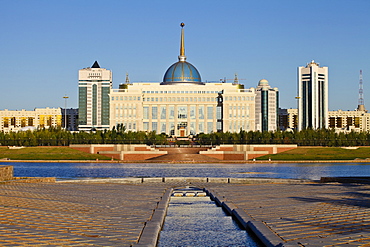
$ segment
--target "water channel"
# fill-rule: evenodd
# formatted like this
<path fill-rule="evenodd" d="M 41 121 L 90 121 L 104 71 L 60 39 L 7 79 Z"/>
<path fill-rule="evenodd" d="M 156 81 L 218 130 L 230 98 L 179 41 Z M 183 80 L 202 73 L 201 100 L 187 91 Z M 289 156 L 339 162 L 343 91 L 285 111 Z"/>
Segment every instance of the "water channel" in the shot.
<path fill-rule="evenodd" d="M 212 201 L 209 196 L 197 188 L 176 189 L 171 197 L 164 225 L 159 237 L 158 247 L 180 246 L 239 246 L 258 247 L 263 246 L 251 232 L 241 229 L 237 222 L 232 219 L 232 217 L 226 214 L 221 207 L 217 207 L 216 203 Z"/>
<path fill-rule="evenodd" d="M 219 177 L 242 178 L 254 177 L 261 178 L 309 179 L 314 180 L 318 180 L 322 177 L 329 176 L 337 177 L 342 176 L 370 176 L 370 163 L 262 163 L 230 164 L 224 163 L 220 164 L 204 163 L 199 164 L 195 163 L 184 163 L 180 164 L 164 163 L 65 163 L 49 162 L 45 163 L 33 162 L 16 162 L 12 163 L 4 162 L 0 162 L 0 165 L 10 165 L 14 166 L 14 176 L 21 177 L 55 177 L 59 179 L 106 178 L 137 177 Z"/>

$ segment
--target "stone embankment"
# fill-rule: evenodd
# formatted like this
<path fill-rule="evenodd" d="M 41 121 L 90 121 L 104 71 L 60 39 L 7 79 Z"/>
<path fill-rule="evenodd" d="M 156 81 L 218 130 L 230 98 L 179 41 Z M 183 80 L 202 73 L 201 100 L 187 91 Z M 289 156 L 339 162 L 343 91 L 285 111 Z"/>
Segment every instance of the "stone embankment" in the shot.
<path fill-rule="evenodd" d="M 139 144 L 82 144 L 74 144 L 69 147 L 81 151 L 93 154 L 98 154 L 118 160 L 131 161 L 144 160 L 160 156 L 167 154 L 166 152 L 158 150 L 147 145 Z"/>
<path fill-rule="evenodd" d="M 49 178 L 45 177 L 39 177 L 41 178 L 33 177 L 15 177 L 13 176 L 14 172 L 13 166 L 0 166 L 0 183 L 20 182 L 23 183 L 31 183 L 50 182 L 54 182 L 57 180 L 53 177 Z"/>
<path fill-rule="evenodd" d="M 176 162 L 209 162 L 232 161 L 245 161 L 269 154 L 274 154 L 292 149 L 297 148 L 297 145 L 277 145 L 273 144 L 269 145 L 222 145 L 210 148 L 186 147 L 176 148 L 178 147 L 162 147 L 156 148 L 145 145 L 131 144 L 86 144 L 82 145 L 70 145 L 70 148 L 93 154 L 100 154 L 121 161 L 142 161 L 147 160 L 153 162 L 167 162 L 171 161 Z"/>

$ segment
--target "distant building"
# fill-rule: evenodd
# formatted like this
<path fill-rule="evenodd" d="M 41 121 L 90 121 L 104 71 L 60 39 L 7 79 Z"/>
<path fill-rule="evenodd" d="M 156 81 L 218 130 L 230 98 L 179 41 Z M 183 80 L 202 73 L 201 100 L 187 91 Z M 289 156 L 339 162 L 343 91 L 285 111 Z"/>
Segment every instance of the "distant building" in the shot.
<path fill-rule="evenodd" d="M 307 63 L 306 67 L 298 67 L 298 109 L 299 119 L 298 130 L 310 128 L 314 129 L 327 128 L 328 126 L 328 67 L 319 67 L 319 64 L 312 61 L 308 65 Z"/>
<path fill-rule="evenodd" d="M 278 88 L 271 88 L 267 80 L 263 79 L 260 80 L 256 89 L 255 106 L 255 121 L 256 125 L 255 129 L 261 131 L 276 131 L 278 128 L 278 120 L 279 98 L 279 93 Z"/>
<path fill-rule="evenodd" d="M 61 110 L 62 114 L 62 128 L 63 128 L 70 131 L 78 131 L 78 117 L 79 113 L 78 109 L 72 108 L 66 109 L 62 108 Z M 64 118 L 67 117 L 66 119 Z"/>
<path fill-rule="evenodd" d="M 81 130 L 89 131 L 93 129 L 109 129 L 109 112 L 110 108 L 109 103 L 109 93 L 112 86 L 112 72 L 109 70 L 101 68 L 100 67 L 97 61 L 95 61 L 91 68 L 86 68 L 79 70 L 79 118 L 78 116 L 79 123 L 78 127 L 80 131 Z"/>
<path fill-rule="evenodd" d="M 31 129 L 40 128 L 61 127 L 62 121 L 61 108 L 46 108 L 37 108 L 33 111 L 27 111 L 23 109 L 21 110 L 9 110 L 5 109 L 0 111 L 0 131 L 9 132 L 15 132 L 25 129 L 23 130 Z"/>
<path fill-rule="evenodd" d="M 298 126 L 298 109 L 281 109 L 280 107 L 279 112 L 279 129 L 284 131 L 287 130 L 291 129 L 292 130 L 297 130 Z"/>
<path fill-rule="evenodd" d="M 119 124 L 123 124 L 127 130 L 136 131 L 153 131 L 170 135 L 183 137 L 200 133 L 222 132 L 238 132 L 242 129 L 247 131 L 254 130 L 254 89 L 243 89 L 240 84 L 236 85 L 229 83 L 208 83 L 201 85 L 162 85 L 159 83 L 135 83 L 131 85 L 126 85 L 128 89 L 113 89 L 110 94 L 111 98 L 111 128 Z"/>
<path fill-rule="evenodd" d="M 112 89 L 110 93 L 110 128 L 122 124 L 127 130 L 136 131 L 155 131 L 158 133 L 164 133 L 173 136 L 184 137 L 200 133 L 223 132 L 238 132 L 242 129 L 247 131 L 251 130 L 255 130 L 255 88 L 245 89 L 237 80 L 232 83 L 208 83 L 202 82 L 200 74 L 197 69 L 193 65 L 186 61 L 184 41 L 184 29 L 181 29 L 181 40 L 179 60 L 168 68 L 164 75 L 162 82 L 148 83 L 136 83 L 130 84 L 126 79 L 126 84 L 121 84 L 119 89 Z"/>
<path fill-rule="evenodd" d="M 330 111 L 328 112 L 329 120 L 329 128 L 337 129 L 336 130 L 337 132 L 344 131 L 370 131 L 370 113 L 369 113 L 365 110 L 361 111 L 357 110 L 351 111 L 345 111 L 339 110 L 337 111 Z"/>
<path fill-rule="evenodd" d="M 328 111 L 328 129 L 334 129 L 338 132 L 345 132 L 354 131 L 358 132 L 365 131 L 370 131 L 370 114 L 366 111 L 361 111 L 357 110 L 349 111 L 338 110 L 336 111 Z M 298 109 L 279 109 L 279 125 L 281 130 L 293 129 L 297 129 L 298 123 Z"/>

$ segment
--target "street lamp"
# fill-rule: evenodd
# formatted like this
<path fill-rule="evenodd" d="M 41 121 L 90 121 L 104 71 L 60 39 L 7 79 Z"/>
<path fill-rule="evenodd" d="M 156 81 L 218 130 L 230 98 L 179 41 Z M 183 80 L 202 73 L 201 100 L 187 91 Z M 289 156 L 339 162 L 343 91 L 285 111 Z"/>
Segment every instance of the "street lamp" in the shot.
<path fill-rule="evenodd" d="M 65 114 L 64 118 L 65 122 L 64 120 L 65 124 L 64 122 L 65 126 L 64 126 L 66 131 L 67 127 L 67 117 L 66 112 L 67 100 L 69 97 L 65 95 L 63 98 L 64 98 L 65 102 L 65 110 L 64 114 Z"/>

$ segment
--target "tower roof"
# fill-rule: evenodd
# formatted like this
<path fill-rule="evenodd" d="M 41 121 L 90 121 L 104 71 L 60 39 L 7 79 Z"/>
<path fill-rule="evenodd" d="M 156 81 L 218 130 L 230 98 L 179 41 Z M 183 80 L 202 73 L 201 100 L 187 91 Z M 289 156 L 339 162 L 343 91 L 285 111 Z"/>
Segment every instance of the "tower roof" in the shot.
<path fill-rule="evenodd" d="M 100 66 L 97 61 L 95 61 L 91 68 L 100 68 Z"/>
<path fill-rule="evenodd" d="M 258 86 L 269 86 L 268 80 L 264 79 L 261 79 L 258 84 Z"/>
<path fill-rule="evenodd" d="M 205 84 L 201 82 L 201 78 L 200 74 L 196 68 L 191 64 L 187 62 L 186 61 L 185 51 L 184 34 L 184 28 L 182 28 L 186 25 L 182 22 L 180 25 L 182 29 L 181 30 L 180 55 L 178 57 L 179 61 L 170 66 L 165 73 L 162 84 L 160 85 L 169 85 L 182 83 L 201 84 Z"/>

